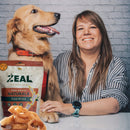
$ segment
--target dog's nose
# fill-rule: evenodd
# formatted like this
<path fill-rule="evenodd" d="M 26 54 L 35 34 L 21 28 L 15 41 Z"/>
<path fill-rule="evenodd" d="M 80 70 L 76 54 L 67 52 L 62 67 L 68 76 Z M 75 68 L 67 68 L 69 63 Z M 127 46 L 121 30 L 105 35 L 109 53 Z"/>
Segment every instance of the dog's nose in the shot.
<path fill-rule="evenodd" d="M 55 18 L 58 20 L 60 19 L 60 13 L 54 13 Z"/>

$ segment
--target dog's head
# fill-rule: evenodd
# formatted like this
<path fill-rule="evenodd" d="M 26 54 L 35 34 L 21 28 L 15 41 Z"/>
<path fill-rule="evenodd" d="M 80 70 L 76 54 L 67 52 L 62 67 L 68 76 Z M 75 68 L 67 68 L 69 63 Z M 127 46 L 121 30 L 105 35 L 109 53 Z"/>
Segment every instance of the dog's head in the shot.
<path fill-rule="evenodd" d="M 9 22 L 7 24 L 7 43 L 11 42 L 14 37 L 18 32 L 23 33 L 23 35 L 34 36 L 38 38 L 41 38 L 50 37 L 56 34 L 56 33 L 59 34 L 59 32 L 55 29 L 51 27 L 56 24 L 60 18 L 60 14 L 58 13 L 50 12 L 46 12 L 37 7 L 33 5 L 27 5 L 18 9 L 15 13 L 13 19 L 9 20 Z"/>

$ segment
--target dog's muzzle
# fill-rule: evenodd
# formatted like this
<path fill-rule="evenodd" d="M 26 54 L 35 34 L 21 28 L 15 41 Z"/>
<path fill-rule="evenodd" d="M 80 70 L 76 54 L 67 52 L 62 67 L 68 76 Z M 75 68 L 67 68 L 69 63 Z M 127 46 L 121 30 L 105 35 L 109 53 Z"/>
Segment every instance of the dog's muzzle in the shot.
<path fill-rule="evenodd" d="M 55 23 L 53 23 L 50 25 L 35 25 L 33 28 L 34 31 L 39 33 L 44 34 L 51 36 L 56 35 L 54 34 L 59 34 L 59 33 L 55 28 L 51 27 L 56 24 L 60 18 L 60 13 L 54 13 L 55 21 Z"/>

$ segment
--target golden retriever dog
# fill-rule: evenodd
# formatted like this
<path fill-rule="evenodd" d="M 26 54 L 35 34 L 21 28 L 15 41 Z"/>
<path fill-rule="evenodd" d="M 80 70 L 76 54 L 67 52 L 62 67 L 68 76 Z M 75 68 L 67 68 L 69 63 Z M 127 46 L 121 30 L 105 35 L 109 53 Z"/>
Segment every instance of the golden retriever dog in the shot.
<path fill-rule="evenodd" d="M 13 47 L 9 50 L 8 60 L 17 60 L 38 61 L 42 61 L 43 63 L 44 68 L 46 72 L 49 72 L 48 83 L 47 100 L 55 100 L 62 101 L 61 97 L 60 96 L 60 92 L 57 78 L 57 74 L 56 70 L 53 65 L 53 60 L 52 55 L 50 51 L 50 43 L 49 43 L 47 38 L 59 33 L 56 29 L 52 28 L 52 26 L 56 24 L 60 18 L 60 14 L 59 13 L 49 12 L 42 11 L 41 9 L 33 5 L 27 5 L 22 7 L 17 10 L 16 11 L 13 18 L 7 22 L 7 43 L 11 42 Z M 42 110 L 40 110 L 40 115 L 43 120 L 47 122 L 58 122 L 59 117 L 58 117 L 57 113 L 53 112 L 52 113 L 42 112 Z M 43 102 L 42 99 L 41 102 Z"/>

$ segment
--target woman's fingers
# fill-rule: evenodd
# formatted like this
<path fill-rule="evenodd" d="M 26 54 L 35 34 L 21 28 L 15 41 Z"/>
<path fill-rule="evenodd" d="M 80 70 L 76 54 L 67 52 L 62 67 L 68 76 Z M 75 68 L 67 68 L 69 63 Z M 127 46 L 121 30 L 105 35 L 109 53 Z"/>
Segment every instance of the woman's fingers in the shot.
<path fill-rule="evenodd" d="M 47 101 L 45 102 L 40 105 L 40 108 L 44 108 L 50 104 L 49 102 L 51 101 Z"/>
<path fill-rule="evenodd" d="M 58 106 L 59 105 L 57 101 L 47 101 L 43 103 L 40 107 L 41 110 L 42 108 L 42 111 L 46 111 L 51 112 L 52 111 L 56 111 L 56 109 Z"/>
<path fill-rule="evenodd" d="M 73 108 L 72 104 L 66 104 L 56 101 L 51 101 L 49 100 L 41 104 L 40 108 L 44 113 L 44 111 L 51 112 L 58 112 L 68 115 L 72 114 L 74 112 L 74 108 Z"/>

